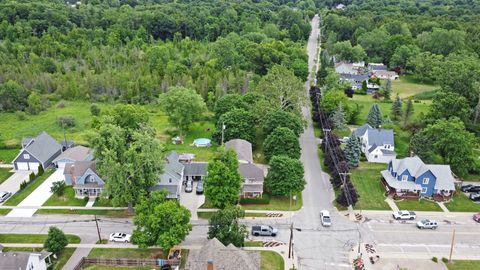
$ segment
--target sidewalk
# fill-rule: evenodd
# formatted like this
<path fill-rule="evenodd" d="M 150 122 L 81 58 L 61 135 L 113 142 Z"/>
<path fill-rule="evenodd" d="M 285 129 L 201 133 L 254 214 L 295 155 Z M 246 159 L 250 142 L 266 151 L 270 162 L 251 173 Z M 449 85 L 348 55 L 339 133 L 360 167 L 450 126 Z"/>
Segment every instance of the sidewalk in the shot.
<path fill-rule="evenodd" d="M 391 197 L 387 197 L 385 200 L 385 201 L 393 211 L 397 212 L 400 211 L 399 209 L 392 198 Z"/>

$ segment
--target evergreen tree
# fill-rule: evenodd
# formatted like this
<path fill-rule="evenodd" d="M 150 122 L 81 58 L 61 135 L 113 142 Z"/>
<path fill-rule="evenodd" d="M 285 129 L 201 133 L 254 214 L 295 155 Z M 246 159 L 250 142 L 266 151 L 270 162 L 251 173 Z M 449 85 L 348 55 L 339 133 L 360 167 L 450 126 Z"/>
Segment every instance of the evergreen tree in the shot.
<path fill-rule="evenodd" d="M 342 102 L 340 102 L 337 107 L 335 111 L 333 113 L 331 117 L 331 120 L 335 129 L 342 130 L 346 128 L 346 117 L 344 107 Z"/>
<path fill-rule="evenodd" d="M 379 107 L 378 104 L 373 104 L 367 116 L 367 123 L 371 125 L 371 126 L 375 128 L 379 128 L 382 123 L 382 115 Z"/>
<path fill-rule="evenodd" d="M 400 119 L 402 115 L 402 103 L 401 99 L 398 94 L 397 95 L 394 102 L 392 104 L 391 111 L 392 119 L 396 121 Z"/>
<path fill-rule="evenodd" d="M 414 111 L 413 104 L 412 100 L 410 98 L 407 103 L 406 108 L 404 114 L 404 126 L 406 126 L 410 119 Z"/>
<path fill-rule="evenodd" d="M 392 83 L 390 79 L 387 79 L 387 80 L 384 86 L 383 87 L 382 93 L 384 97 L 384 100 L 390 100 L 392 91 Z"/>
<path fill-rule="evenodd" d="M 348 165 L 350 168 L 354 167 L 358 167 L 361 154 L 361 147 L 360 142 L 358 138 L 355 134 L 356 133 L 352 133 L 345 147 L 344 151 Z"/>

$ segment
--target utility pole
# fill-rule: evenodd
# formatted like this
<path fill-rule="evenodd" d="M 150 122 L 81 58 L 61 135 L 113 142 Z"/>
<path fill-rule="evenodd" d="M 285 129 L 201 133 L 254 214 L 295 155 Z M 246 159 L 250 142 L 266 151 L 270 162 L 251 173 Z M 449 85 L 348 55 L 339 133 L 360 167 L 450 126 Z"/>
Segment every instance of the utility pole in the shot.
<path fill-rule="evenodd" d="M 453 229 L 453 233 L 452 238 L 450 251 L 449 258 L 449 263 L 451 263 L 453 250 L 455 238 L 455 229 Z"/>
<path fill-rule="evenodd" d="M 290 260 L 292 254 L 293 257 L 293 251 L 292 247 L 293 243 L 292 240 L 293 242 L 293 221 L 290 226 L 290 233 L 289 246 L 288 257 Z"/>
<path fill-rule="evenodd" d="M 223 147 L 224 141 L 224 131 L 226 128 L 226 127 L 223 121 L 222 122 L 222 131 L 221 135 L 222 139 L 221 137 L 221 143 Z"/>
<path fill-rule="evenodd" d="M 100 235 L 100 231 L 97 218 L 95 214 L 94 216 L 96 225 L 98 237 L 99 238 L 99 242 L 100 244 L 102 240 Z"/>

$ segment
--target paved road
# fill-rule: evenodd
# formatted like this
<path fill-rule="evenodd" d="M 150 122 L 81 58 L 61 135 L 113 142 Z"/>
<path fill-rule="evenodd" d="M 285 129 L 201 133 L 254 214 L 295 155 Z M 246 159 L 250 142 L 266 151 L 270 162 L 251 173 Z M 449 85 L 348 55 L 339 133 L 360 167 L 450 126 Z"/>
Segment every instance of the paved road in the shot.
<path fill-rule="evenodd" d="M 0 185 L 0 191 L 8 191 L 12 193 L 13 194 L 17 192 L 20 188 L 20 183 L 27 179 L 28 179 L 28 177 L 31 172 L 29 171 L 17 171 L 6 180 Z"/>

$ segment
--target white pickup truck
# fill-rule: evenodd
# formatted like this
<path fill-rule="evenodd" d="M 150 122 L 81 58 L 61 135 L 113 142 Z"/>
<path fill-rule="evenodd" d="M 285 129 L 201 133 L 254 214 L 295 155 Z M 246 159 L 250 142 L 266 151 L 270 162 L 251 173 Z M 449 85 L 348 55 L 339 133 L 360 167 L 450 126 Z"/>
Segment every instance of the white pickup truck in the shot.
<path fill-rule="evenodd" d="M 399 220 L 413 220 L 417 217 L 416 216 L 415 212 L 411 211 L 407 211 L 403 210 L 402 211 L 394 212 L 392 215 L 394 219 Z"/>

